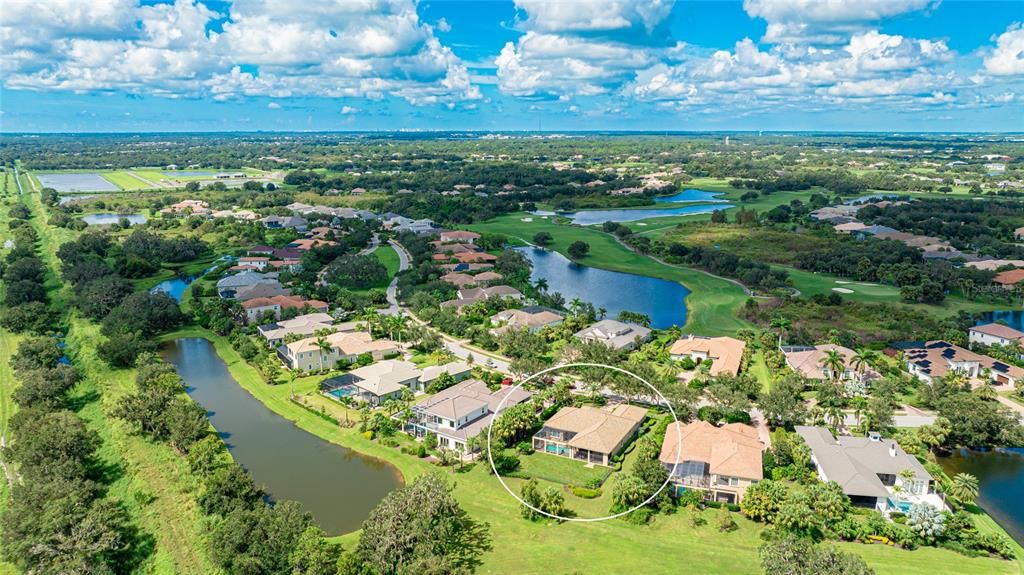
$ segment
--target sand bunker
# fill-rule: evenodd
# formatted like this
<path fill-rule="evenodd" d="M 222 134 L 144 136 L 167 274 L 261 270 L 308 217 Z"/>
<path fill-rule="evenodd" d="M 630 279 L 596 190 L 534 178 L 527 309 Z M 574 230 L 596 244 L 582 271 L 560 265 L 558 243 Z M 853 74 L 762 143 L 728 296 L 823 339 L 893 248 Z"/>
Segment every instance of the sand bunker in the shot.
<path fill-rule="evenodd" d="M 850 289 L 844 288 L 832 288 L 832 291 L 844 294 L 847 294 L 854 293 L 854 291 Z"/>

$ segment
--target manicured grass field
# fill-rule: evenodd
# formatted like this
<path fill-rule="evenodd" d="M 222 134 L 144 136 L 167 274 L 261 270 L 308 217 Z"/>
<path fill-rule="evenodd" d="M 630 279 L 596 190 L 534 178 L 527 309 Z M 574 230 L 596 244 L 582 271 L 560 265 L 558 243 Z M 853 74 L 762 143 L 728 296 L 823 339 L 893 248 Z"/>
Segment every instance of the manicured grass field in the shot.
<path fill-rule="evenodd" d="M 944 317 L 957 314 L 961 310 L 973 313 L 978 313 L 992 310 L 994 305 L 970 301 L 958 296 L 948 296 L 941 305 L 907 304 L 902 302 L 899 288 L 892 286 L 847 280 L 830 275 L 810 272 L 786 266 L 775 266 L 787 271 L 794 286 L 805 296 L 821 294 L 839 293 L 844 299 L 869 303 L 890 303 L 909 307 Z M 835 288 L 852 291 L 852 293 L 833 292 Z"/>
<path fill-rule="evenodd" d="M 688 314 L 685 329 L 708 335 L 726 335 L 751 326 L 736 316 L 736 312 L 747 298 L 742 289 L 734 284 L 693 269 L 666 265 L 627 249 L 612 236 L 593 228 L 556 224 L 549 219 L 522 213 L 503 215 L 488 222 L 466 226 L 474 231 L 496 233 L 528 243 L 538 231 L 548 231 L 555 239 L 549 247 L 567 256 L 568 245 L 575 241 L 584 241 L 590 245 L 590 253 L 578 263 L 604 269 L 664 279 L 681 283 L 692 292 L 686 299 Z"/>
<path fill-rule="evenodd" d="M 128 191 L 151 189 L 154 187 L 135 177 L 129 172 L 125 171 L 123 172 L 111 172 L 103 173 L 102 176 L 119 187 L 123 190 Z"/>
<path fill-rule="evenodd" d="M 674 574 L 690 572 L 712 575 L 759 575 L 758 549 L 763 527 L 734 513 L 738 529 L 730 533 L 720 533 L 715 524 L 716 510 L 703 512 L 708 524 L 693 528 L 686 512 L 657 517 L 651 526 L 639 527 L 620 520 L 591 523 L 565 523 L 558 525 L 527 522 L 519 515 L 519 506 L 480 463 L 464 474 L 442 469 L 363 438 L 356 429 L 343 429 L 305 410 L 288 400 L 288 385 L 269 386 L 263 383 L 256 371 L 239 357 L 226 339 L 194 326 L 164 337 L 204 337 L 212 341 L 235 379 L 250 393 L 274 411 L 295 422 L 301 428 L 330 441 L 394 463 L 408 481 L 431 470 L 445 473 L 455 485 L 455 495 L 473 517 L 490 523 L 494 549 L 485 556 L 479 573 L 514 573 L 544 575 L 556 573 L 615 573 Z M 949 551 L 930 548 L 906 551 L 885 546 L 844 543 L 838 547 L 863 556 L 879 575 L 936 575 L 940 573 L 960 573 L 966 575 L 1007 575 L 1020 572 L 1019 563 L 986 558 L 968 558 Z M 315 377 L 296 382 L 296 393 L 308 393 L 316 384 Z M 337 538 L 348 550 L 356 546 L 357 532 Z M 511 489 L 518 491 L 522 480 L 508 479 Z"/>
<path fill-rule="evenodd" d="M 593 480 L 600 481 L 608 475 L 609 468 L 599 466 L 587 467 L 584 462 L 575 460 L 565 457 L 539 452 L 535 452 L 529 455 L 516 454 L 519 458 L 521 464 L 517 476 L 524 475 L 557 483 L 585 487 Z"/>

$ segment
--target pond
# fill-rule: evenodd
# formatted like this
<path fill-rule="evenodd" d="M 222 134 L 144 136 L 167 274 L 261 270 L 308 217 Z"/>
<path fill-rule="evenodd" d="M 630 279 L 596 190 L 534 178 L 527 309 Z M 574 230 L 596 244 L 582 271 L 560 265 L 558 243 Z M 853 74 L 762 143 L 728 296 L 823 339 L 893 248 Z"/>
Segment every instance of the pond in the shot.
<path fill-rule="evenodd" d="M 200 338 L 182 338 L 166 344 L 161 350 L 164 358 L 176 367 L 186 386 L 187 394 L 208 411 L 211 422 L 227 445 L 233 458 L 249 472 L 258 486 L 262 486 L 273 500 L 293 500 L 299 502 L 328 535 L 337 535 L 358 529 L 374 507 L 390 492 L 402 486 L 403 482 L 397 469 L 385 462 L 323 440 L 299 428 L 293 423 L 270 410 L 241 387 L 234 379 L 210 342 Z"/>
<path fill-rule="evenodd" d="M 69 195 L 60 195 L 58 201 L 58 205 L 65 205 L 69 203 L 81 201 L 85 201 L 89 200 L 93 198 L 100 197 L 100 194 L 73 194 Z"/>
<path fill-rule="evenodd" d="M 574 212 L 558 212 L 557 215 L 571 219 L 572 223 L 582 225 L 588 225 L 601 224 L 608 221 L 617 222 L 630 222 L 652 218 L 694 214 L 710 213 L 716 210 L 724 210 L 734 206 L 725 202 L 716 204 L 705 204 L 687 205 L 669 208 L 615 209 L 585 210 Z M 534 215 L 555 215 L 551 212 L 536 211 Z"/>
<path fill-rule="evenodd" d="M 120 191 L 119 187 L 98 173 L 68 173 L 40 174 L 35 175 L 43 187 L 53 188 L 59 192 Z"/>
<path fill-rule="evenodd" d="M 996 311 L 986 312 L 982 315 L 982 319 L 975 324 L 979 325 L 996 322 L 1004 323 L 1010 327 L 1024 332 L 1024 310 L 998 310 Z"/>
<path fill-rule="evenodd" d="M 942 457 L 937 460 L 949 476 L 963 472 L 970 473 L 978 478 L 980 485 L 977 503 L 1019 543 L 1024 544 L 1024 498 L 1020 495 L 1024 485 L 1024 448 L 1013 448 L 985 451 L 974 451 L 964 450 L 949 457 Z"/>
<path fill-rule="evenodd" d="M 556 252 L 531 247 L 515 248 L 525 255 L 532 263 L 531 281 L 543 277 L 548 283 L 548 290 L 563 294 L 567 302 L 577 298 L 607 310 L 607 317 L 614 318 L 622 311 L 626 310 L 645 314 L 651 317 L 652 327 L 662 329 L 686 323 L 687 311 L 685 298 L 691 292 L 679 283 L 632 274 L 605 270 L 577 264 Z"/>
<path fill-rule="evenodd" d="M 670 196 L 665 196 L 655 197 L 654 201 L 658 203 L 705 202 L 725 202 L 728 200 L 718 199 L 723 194 L 719 192 L 712 192 L 696 189 L 687 189 Z"/>
<path fill-rule="evenodd" d="M 127 219 L 131 225 L 144 224 L 147 220 L 146 216 L 142 214 L 125 214 L 103 213 L 98 213 L 85 216 L 81 219 L 90 225 L 107 225 L 120 224 L 122 220 Z"/>
<path fill-rule="evenodd" d="M 199 277 L 204 276 L 217 268 L 222 262 L 235 260 L 234 256 L 224 255 L 217 259 L 212 266 L 206 269 L 198 276 L 180 276 L 170 279 L 161 282 L 150 289 L 150 293 L 164 292 L 165 293 L 180 303 L 182 299 L 184 292 L 189 285 Z"/>

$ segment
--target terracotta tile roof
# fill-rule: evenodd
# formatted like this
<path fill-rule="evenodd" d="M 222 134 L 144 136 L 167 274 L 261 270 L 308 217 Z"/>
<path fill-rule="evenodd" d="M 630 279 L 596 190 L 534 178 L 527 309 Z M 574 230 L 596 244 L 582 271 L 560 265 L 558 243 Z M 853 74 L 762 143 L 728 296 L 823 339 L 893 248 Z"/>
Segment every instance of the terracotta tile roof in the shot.
<path fill-rule="evenodd" d="M 738 375 L 746 343 L 741 340 L 729 337 L 706 337 L 691 335 L 674 342 L 670 349 L 670 355 L 684 355 L 688 356 L 697 353 L 705 354 L 712 359 L 712 365 L 709 371 L 710 375 L 728 374 Z"/>
<path fill-rule="evenodd" d="M 659 458 L 662 462 L 670 465 L 687 461 L 698 461 L 707 463 L 711 474 L 758 480 L 763 479 L 762 455 L 765 448 L 756 429 L 747 425 L 735 423 L 717 427 L 705 421 L 696 421 L 688 424 L 674 424 L 667 429 Z M 676 462 L 677 450 L 680 449 L 680 460 Z M 679 448 L 680 439 L 683 445 Z"/>
<path fill-rule="evenodd" d="M 993 278 L 993 282 L 1006 286 L 1013 286 L 1022 281 L 1024 281 L 1024 269 L 1017 269 L 1013 270 L 1005 271 L 998 274 Z"/>
<path fill-rule="evenodd" d="M 646 415 L 646 409 L 622 404 L 611 409 L 600 409 L 593 407 L 565 407 L 545 422 L 544 427 L 571 432 L 575 432 L 575 436 L 566 443 L 573 447 L 603 453 L 610 454 L 620 447 Z"/>
<path fill-rule="evenodd" d="M 1018 340 L 1024 338 L 1024 333 L 1008 326 L 996 323 L 990 323 L 969 328 L 972 331 L 1005 339 Z"/>

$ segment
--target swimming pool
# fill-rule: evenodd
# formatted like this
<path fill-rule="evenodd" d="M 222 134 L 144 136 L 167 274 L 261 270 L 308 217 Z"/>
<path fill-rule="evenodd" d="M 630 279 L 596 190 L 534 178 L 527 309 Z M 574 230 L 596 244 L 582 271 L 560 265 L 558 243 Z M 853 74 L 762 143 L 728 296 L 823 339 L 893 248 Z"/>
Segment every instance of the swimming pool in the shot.
<path fill-rule="evenodd" d="M 349 384 L 345 384 L 325 392 L 327 394 L 339 399 L 356 395 L 358 391 L 354 385 Z"/>

